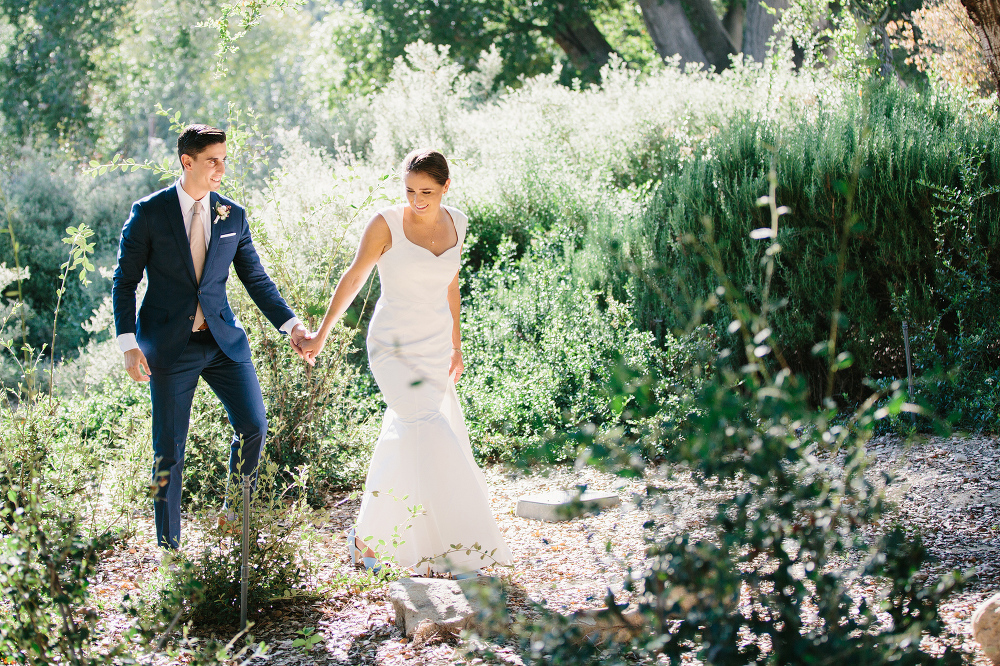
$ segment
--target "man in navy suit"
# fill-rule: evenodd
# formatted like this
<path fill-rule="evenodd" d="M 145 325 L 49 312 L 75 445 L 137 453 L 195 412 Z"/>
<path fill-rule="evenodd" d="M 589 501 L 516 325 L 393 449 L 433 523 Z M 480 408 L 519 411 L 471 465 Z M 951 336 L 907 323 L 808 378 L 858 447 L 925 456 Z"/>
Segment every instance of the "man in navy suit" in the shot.
<path fill-rule="evenodd" d="M 180 546 L 180 509 L 184 452 L 193 395 L 200 376 L 204 378 L 224 405 L 234 430 L 230 459 L 230 474 L 252 475 L 256 468 L 267 430 L 265 408 L 246 333 L 227 301 L 226 284 L 232 266 L 255 304 L 273 325 L 288 336 L 292 347 L 301 355 L 299 344 L 307 333 L 266 273 L 254 247 L 244 209 L 217 193 L 225 170 L 226 136 L 222 130 L 204 125 L 191 125 L 178 137 L 178 153 L 183 169 L 179 182 L 134 203 L 122 232 L 112 294 L 117 335 L 129 375 L 136 381 L 150 383 L 154 459 L 153 476 L 156 492 L 154 512 L 158 546 L 175 549 Z M 145 272 L 149 284 L 136 317 L 136 289 Z"/>

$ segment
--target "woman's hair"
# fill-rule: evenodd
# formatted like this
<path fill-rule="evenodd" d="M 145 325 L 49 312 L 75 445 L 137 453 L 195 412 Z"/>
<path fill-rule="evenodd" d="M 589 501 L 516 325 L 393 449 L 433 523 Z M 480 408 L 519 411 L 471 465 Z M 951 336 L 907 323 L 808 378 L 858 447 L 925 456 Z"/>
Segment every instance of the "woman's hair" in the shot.
<path fill-rule="evenodd" d="M 440 185 L 444 185 L 449 180 L 449 168 L 447 160 L 441 152 L 431 149 L 418 149 L 408 154 L 404 159 L 402 165 L 403 176 L 408 173 L 423 173 L 427 175 Z"/>

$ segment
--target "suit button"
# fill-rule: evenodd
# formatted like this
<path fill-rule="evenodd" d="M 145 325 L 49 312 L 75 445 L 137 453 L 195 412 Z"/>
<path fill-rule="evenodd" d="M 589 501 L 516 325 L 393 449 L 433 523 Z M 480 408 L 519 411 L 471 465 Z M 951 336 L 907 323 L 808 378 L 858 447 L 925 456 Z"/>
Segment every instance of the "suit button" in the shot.
<path fill-rule="evenodd" d="M 202 291 L 200 290 L 198 290 L 197 294 L 200 295 L 202 294 Z"/>
<path fill-rule="evenodd" d="M 190 317 L 189 315 L 189 320 L 193 321 L 195 318 L 194 314 L 193 316 L 192 314 Z"/>

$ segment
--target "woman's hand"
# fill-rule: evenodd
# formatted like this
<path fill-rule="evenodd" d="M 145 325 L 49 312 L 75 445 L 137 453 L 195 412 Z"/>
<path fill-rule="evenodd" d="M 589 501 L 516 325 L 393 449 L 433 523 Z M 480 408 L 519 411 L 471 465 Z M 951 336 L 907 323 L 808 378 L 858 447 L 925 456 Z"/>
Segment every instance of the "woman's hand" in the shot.
<path fill-rule="evenodd" d="M 457 383 L 461 377 L 464 371 L 464 365 L 461 348 L 453 348 L 449 368 L 449 376 L 454 376 L 454 382 Z"/>

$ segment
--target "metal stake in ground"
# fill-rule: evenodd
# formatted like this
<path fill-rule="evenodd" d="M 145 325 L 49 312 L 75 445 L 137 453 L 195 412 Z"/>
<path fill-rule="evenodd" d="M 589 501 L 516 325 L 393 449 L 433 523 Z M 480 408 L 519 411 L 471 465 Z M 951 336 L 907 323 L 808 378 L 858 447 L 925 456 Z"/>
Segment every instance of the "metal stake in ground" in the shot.
<path fill-rule="evenodd" d="M 251 475 L 243 475 L 243 509 L 242 532 L 241 565 L 241 591 L 240 632 L 245 631 L 247 623 L 247 607 L 248 587 L 249 567 L 248 562 L 249 540 L 250 503 L 251 491 Z"/>
<path fill-rule="evenodd" d="M 908 379 L 908 398 L 911 403 L 914 399 L 914 392 L 912 366 L 909 340 L 908 323 L 903 320 L 902 326 L 904 341 Z M 911 411 L 911 421 L 915 426 L 916 422 L 916 413 Z"/>

